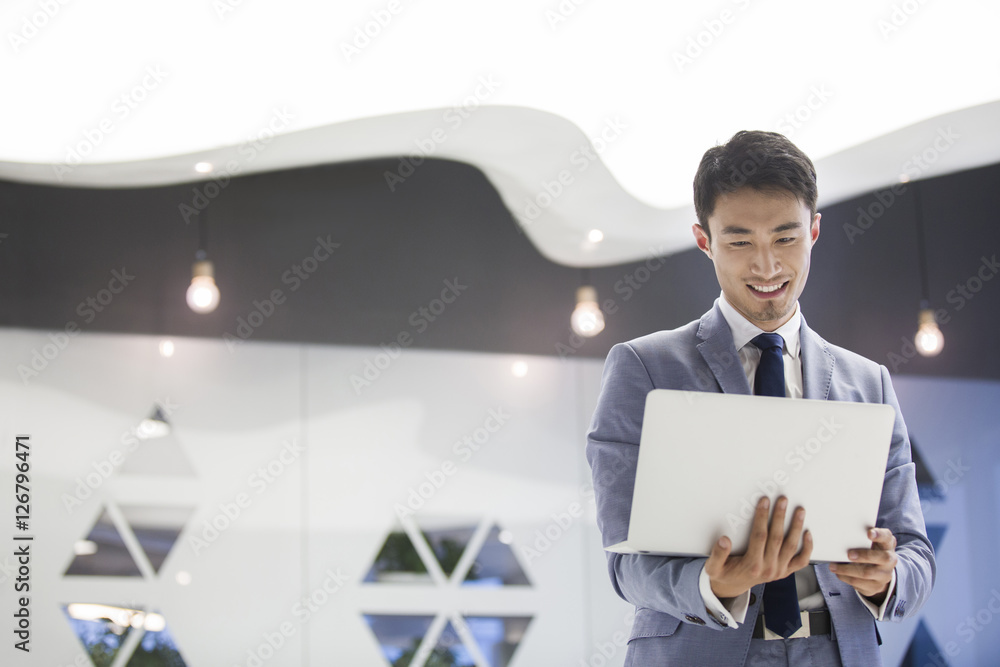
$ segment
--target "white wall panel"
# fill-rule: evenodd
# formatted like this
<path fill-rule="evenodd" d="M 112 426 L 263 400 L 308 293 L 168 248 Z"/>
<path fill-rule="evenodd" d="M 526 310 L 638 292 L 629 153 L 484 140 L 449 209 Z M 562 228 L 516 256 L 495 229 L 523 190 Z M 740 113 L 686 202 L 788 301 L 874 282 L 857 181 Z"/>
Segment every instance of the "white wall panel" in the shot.
<path fill-rule="evenodd" d="M 7 330 L 0 332 L 0 390 L 5 479 L 12 471 L 14 433 L 32 435 L 33 553 L 33 661 L 63 665 L 82 659 L 83 651 L 59 605 L 87 601 L 160 611 L 187 664 L 278 665 L 325 664 L 335 655 L 347 664 L 382 665 L 379 646 L 363 617 L 363 612 L 533 616 L 512 666 L 588 661 L 595 648 L 594 626 L 610 617 L 622 625 L 598 552 L 583 439 L 599 380 L 600 364 L 547 358 L 405 350 L 386 365 L 382 349 L 246 343 L 230 351 L 223 342 L 177 338 L 172 358 L 161 357 L 154 337 L 79 334 L 57 351 L 49 332 Z M 361 583 L 389 532 L 398 528 L 400 507 L 414 508 L 413 519 L 425 529 L 456 522 L 479 527 L 482 538 L 494 524 L 510 532 L 513 553 L 532 585 L 482 589 L 448 581 L 436 586 Z M 64 576 L 77 541 L 84 539 L 105 508 L 115 515 L 136 507 L 190 510 L 183 532 L 158 573 L 147 568 L 146 577 Z M 169 407 L 173 431 L 167 439 L 137 442 L 133 431 L 157 402 Z M 369 386 L 351 385 L 369 361 L 384 366 Z M 52 356 L 24 381 L 20 378 L 36 350 Z M 528 362 L 528 375 L 515 378 L 510 367 L 516 359 Z M 10 619 L 11 602 L 5 594 L 2 613 Z M 2 506 L 14 512 L 8 496 Z M 0 650 L 13 657 L 9 643 Z"/>
<path fill-rule="evenodd" d="M 351 375 L 361 375 L 368 361 L 387 363 L 379 349 L 309 348 L 308 356 L 311 560 L 315 578 L 329 562 L 341 564 L 356 577 L 329 609 L 329 631 L 310 634 L 313 661 L 335 652 L 361 664 L 377 664 L 369 634 L 356 632 L 356 624 L 339 625 L 333 621 L 361 610 L 418 614 L 457 613 L 535 616 L 512 664 L 525 665 L 582 659 L 584 646 L 585 584 L 578 519 L 534 561 L 524 557 L 521 547 L 533 545 L 536 530 L 544 530 L 580 493 L 582 444 L 572 364 L 545 358 L 528 358 L 528 375 L 519 379 L 510 372 L 514 356 L 403 350 L 370 385 L 352 386 Z M 475 525 L 494 520 L 514 535 L 512 546 L 533 586 L 475 590 L 456 585 L 422 587 L 419 591 L 385 584 L 360 584 L 386 536 L 398 520 L 401 507 L 423 528 L 451 520 Z M 344 530 L 356 530 L 356 540 L 344 540 Z"/>
<path fill-rule="evenodd" d="M 188 665 L 237 664 L 294 600 L 301 586 L 299 464 L 294 462 L 269 484 L 259 485 L 250 476 L 277 457 L 285 441 L 300 438 L 299 352 L 295 347 L 277 345 L 239 348 L 231 354 L 221 342 L 179 339 L 173 358 L 162 358 L 157 351 L 158 338 L 87 334 L 74 336 L 38 375 L 23 383 L 16 366 L 30 364 L 31 352 L 50 342 L 46 332 L 4 330 L 0 370 L 3 404 L 18 410 L 3 410 L 3 468 L 7 480 L 13 458 L 13 433 L 32 435 L 33 531 L 37 536 L 31 607 L 36 617 L 32 645 L 31 664 L 70 664 L 82 650 L 59 605 L 71 602 L 97 602 L 160 610 Z M 195 513 L 158 574 L 152 577 L 62 576 L 73 557 L 73 544 L 86 536 L 97 517 L 110 502 L 116 506 L 190 507 Z M 195 476 L 163 475 L 153 466 L 142 474 L 126 473 L 129 462 L 160 441 L 146 441 L 133 448 L 130 432 L 152 411 L 155 400 L 174 405 L 172 445 L 188 459 Z M 270 664 L 300 665 L 300 645 L 291 641 Z M 230 518 L 220 509 L 242 492 L 248 498 L 238 517 L 230 504 Z M 205 533 L 204 522 L 214 520 L 225 530 Z M 189 572 L 191 584 L 178 584 L 176 574 Z M 4 495 L 4 515 L 12 516 L 9 494 Z M 189 541 L 200 536 L 207 546 L 196 550 Z M 5 590 L 3 617 L 11 618 Z M 10 641 L 1 650 L 10 657 Z"/>

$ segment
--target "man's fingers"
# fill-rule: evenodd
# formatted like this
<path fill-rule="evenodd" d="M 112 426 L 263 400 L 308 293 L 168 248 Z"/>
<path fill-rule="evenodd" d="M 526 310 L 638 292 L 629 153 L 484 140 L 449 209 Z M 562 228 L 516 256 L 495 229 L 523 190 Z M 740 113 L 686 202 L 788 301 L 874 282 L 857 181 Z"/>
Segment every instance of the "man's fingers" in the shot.
<path fill-rule="evenodd" d="M 867 535 L 872 541 L 871 549 L 852 549 L 848 551 L 849 563 L 830 563 L 830 570 L 841 580 L 855 588 L 858 592 L 867 597 L 884 594 L 890 584 L 893 570 L 898 562 L 898 557 L 895 552 L 896 540 L 890 529 L 882 528 L 870 528 Z"/>
<path fill-rule="evenodd" d="M 763 557 L 768 537 L 768 519 L 770 504 L 769 498 L 765 496 L 758 500 L 748 543 L 745 555 L 748 559 L 759 560 Z"/>
<path fill-rule="evenodd" d="M 872 541 L 872 548 L 887 551 L 891 551 L 895 549 L 897 542 L 891 530 L 883 528 L 871 528 L 867 534 Z"/>
<path fill-rule="evenodd" d="M 862 595 L 868 597 L 874 596 L 885 592 L 891 580 L 882 573 L 873 565 L 845 564 L 831 564 L 830 568 L 839 579 L 851 586 Z"/>
<path fill-rule="evenodd" d="M 732 547 L 731 542 L 728 537 L 723 536 L 714 544 L 709 557 L 705 565 L 705 571 L 710 578 L 718 578 L 722 573 L 725 562 L 728 557 Z"/>
<path fill-rule="evenodd" d="M 813 541 L 811 533 L 807 530 L 803 535 L 802 540 L 803 545 L 801 550 L 793 557 L 789 563 L 788 568 L 790 572 L 795 572 L 805 567 L 809 564 L 813 547 Z"/>
<path fill-rule="evenodd" d="M 854 581 L 859 581 L 882 582 L 886 577 L 886 573 L 892 571 L 877 564 L 856 562 L 852 563 L 835 563 L 830 565 L 831 571 L 835 572 L 838 577 L 842 577 L 846 582 L 848 578 Z"/>
<path fill-rule="evenodd" d="M 851 562 L 878 565 L 895 565 L 896 557 L 894 551 L 878 549 L 853 549 L 848 552 L 848 556 Z"/>
<path fill-rule="evenodd" d="M 799 545 L 802 535 L 804 523 L 805 510 L 800 507 L 795 510 L 789 530 L 783 541 L 779 554 L 779 562 L 784 563 L 789 562 L 799 550 Z"/>
<path fill-rule="evenodd" d="M 830 570 L 836 573 L 838 577 L 855 579 L 853 580 L 867 579 L 868 570 L 871 566 L 862 564 L 850 563 L 830 563 Z"/>
<path fill-rule="evenodd" d="M 877 587 L 873 581 L 865 578 L 853 576 L 849 574 L 838 571 L 835 574 L 840 580 L 856 589 L 864 595 L 870 595 L 875 593 Z"/>
<path fill-rule="evenodd" d="M 782 496 L 777 499 L 771 520 L 767 542 L 767 555 L 773 557 L 778 556 L 781 552 L 784 541 L 785 533 L 784 526 L 785 512 L 787 505 L 787 498 Z"/>

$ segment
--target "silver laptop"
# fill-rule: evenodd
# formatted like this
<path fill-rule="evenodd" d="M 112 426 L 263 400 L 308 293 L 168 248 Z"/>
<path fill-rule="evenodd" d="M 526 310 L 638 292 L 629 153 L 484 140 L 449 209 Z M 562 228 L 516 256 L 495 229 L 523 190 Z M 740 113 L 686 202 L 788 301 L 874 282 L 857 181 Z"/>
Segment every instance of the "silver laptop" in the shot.
<path fill-rule="evenodd" d="M 865 532 L 876 520 L 895 414 L 890 405 L 656 389 L 647 395 L 627 541 L 607 547 L 608 552 L 706 557 L 719 537 L 726 534 L 733 542 L 733 555 L 745 553 L 756 503 L 763 494 L 773 502 L 781 495 L 789 497 L 786 531 L 796 506 L 806 508 L 805 526 L 813 535 L 812 562 L 846 562 L 848 548 L 871 548 Z"/>

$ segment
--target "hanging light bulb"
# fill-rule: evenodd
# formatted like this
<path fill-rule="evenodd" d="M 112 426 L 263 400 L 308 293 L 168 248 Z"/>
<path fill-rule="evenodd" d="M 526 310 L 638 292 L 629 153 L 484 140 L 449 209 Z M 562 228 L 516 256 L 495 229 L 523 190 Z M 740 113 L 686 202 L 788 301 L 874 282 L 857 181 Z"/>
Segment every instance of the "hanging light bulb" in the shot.
<path fill-rule="evenodd" d="M 193 275 L 191 283 L 186 293 L 186 299 L 189 306 L 194 312 L 201 314 L 210 313 L 216 309 L 220 301 L 220 292 L 214 281 L 214 267 L 212 262 L 208 260 L 206 248 L 208 235 L 207 210 L 197 214 L 199 242 L 192 270 Z"/>
<path fill-rule="evenodd" d="M 915 346 L 919 354 L 926 357 L 932 357 L 937 355 L 942 351 L 944 343 L 943 335 L 936 322 L 934 312 L 930 305 L 925 228 L 923 218 L 923 211 L 921 203 L 921 182 L 916 182 L 913 187 L 914 207 L 914 215 L 918 255 L 918 264 L 921 283 L 921 292 L 922 296 L 918 318 L 919 326 L 914 339 Z"/>
<path fill-rule="evenodd" d="M 914 339 L 915 345 L 917 350 L 922 356 L 931 357 L 935 356 L 942 351 L 944 343 L 943 335 L 936 322 L 933 309 L 925 308 L 920 310 L 919 317 L 919 327 Z"/>
<path fill-rule="evenodd" d="M 574 332 L 583 337 L 594 337 L 603 331 L 605 324 L 604 318 L 597 302 L 597 293 L 595 288 L 591 286 L 582 286 L 577 291 L 577 305 L 571 316 L 571 327 Z"/>
<path fill-rule="evenodd" d="M 186 294 L 187 303 L 194 312 L 203 314 L 213 312 L 220 302 L 220 292 L 214 281 L 214 268 L 212 262 L 204 258 L 204 253 L 199 251 L 199 260 L 193 264 L 193 277 Z"/>

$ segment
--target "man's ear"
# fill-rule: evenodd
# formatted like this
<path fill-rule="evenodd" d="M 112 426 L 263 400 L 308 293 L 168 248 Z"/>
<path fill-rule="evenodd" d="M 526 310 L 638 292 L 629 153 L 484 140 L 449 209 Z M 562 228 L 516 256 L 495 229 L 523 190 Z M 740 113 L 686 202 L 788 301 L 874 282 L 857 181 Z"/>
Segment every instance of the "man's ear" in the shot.
<path fill-rule="evenodd" d="M 818 239 L 820 232 L 820 223 L 821 215 L 820 213 L 816 213 L 812 221 L 810 232 L 810 237 L 813 245 Z"/>
<path fill-rule="evenodd" d="M 694 235 L 698 248 L 702 250 L 709 258 L 712 258 L 711 246 L 711 242 L 704 229 L 700 224 L 696 223 L 692 227 L 692 231 Z"/>

